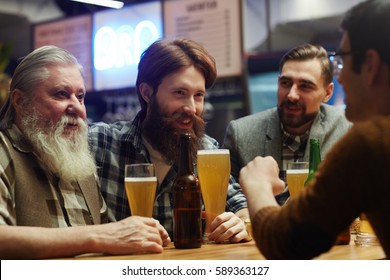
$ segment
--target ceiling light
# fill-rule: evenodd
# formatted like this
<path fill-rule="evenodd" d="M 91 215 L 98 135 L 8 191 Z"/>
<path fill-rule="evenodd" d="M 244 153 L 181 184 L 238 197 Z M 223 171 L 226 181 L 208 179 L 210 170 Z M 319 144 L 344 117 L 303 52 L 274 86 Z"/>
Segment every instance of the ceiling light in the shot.
<path fill-rule="evenodd" d="M 72 1 L 79 2 L 96 5 L 112 8 L 119 9 L 123 7 L 124 3 L 120 1 L 108 0 L 70 0 Z"/>

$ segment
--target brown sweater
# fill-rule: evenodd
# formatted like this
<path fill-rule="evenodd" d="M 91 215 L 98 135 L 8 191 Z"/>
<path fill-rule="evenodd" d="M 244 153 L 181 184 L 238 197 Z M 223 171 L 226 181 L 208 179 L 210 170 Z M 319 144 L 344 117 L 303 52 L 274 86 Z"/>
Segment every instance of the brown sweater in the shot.
<path fill-rule="evenodd" d="M 283 207 L 268 207 L 261 210 L 253 217 L 252 223 L 255 239 L 258 247 L 265 257 L 271 259 L 310 259 L 328 250 L 334 243 L 339 232 L 348 227 L 355 218 L 362 212 L 366 213 L 379 239 L 387 257 L 390 258 L 390 182 L 389 178 L 390 170 L 390 116 L 385 117 L 379 117 L 367 122 L 356 123 L 346 135 L 334 146 L 320 166 L 315 180 L 300 196 L 292 200 Z"/>

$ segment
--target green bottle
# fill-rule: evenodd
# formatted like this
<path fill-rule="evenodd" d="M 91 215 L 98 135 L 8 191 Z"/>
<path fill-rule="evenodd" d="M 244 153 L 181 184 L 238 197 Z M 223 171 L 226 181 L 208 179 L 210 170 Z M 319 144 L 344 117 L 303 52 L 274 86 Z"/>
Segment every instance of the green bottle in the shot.
<path fill-rule="evenodd" d="M 319 143 L 319 139 L 315 138 L 311 138 L 313 139 L 310 139 L 310 145 L 309 164 L 309 172 L 306 180 L 304 185 L 307 187 L 309 183 L 313 178 L 316 171 L 321 161 L 320 148 Z"/>

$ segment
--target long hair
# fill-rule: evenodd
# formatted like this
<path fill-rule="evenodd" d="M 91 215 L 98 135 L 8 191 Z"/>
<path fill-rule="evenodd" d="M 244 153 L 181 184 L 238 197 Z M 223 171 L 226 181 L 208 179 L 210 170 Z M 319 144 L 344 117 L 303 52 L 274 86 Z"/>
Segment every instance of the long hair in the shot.
<path fill-rule="evenodd" d="M 22 104 L 27 105 L 34 97 L 34 90 L 37 85 L 49 77 L 49 72 L 46 67 L 53 65 L 76 65 L 80 71 L 81 74 L 84 78 L 83 68 L 72 54 L 64 49 L 54 46 L 44 46 L 35 50 L 22 59 L 16 68 L 11 81 L 8 97 L 0 112 L 0 129 L 4 129 L 10 127 L 15 117 L 15 110 L 12 105 L 11 98 L 16 89 L 24 93 Z"/>
<path fill-rule="evenodd" d="M 206 89 L 211 87 L 214 83 L 217 75 L 216 64 L 214 58 L 200 44 L 188 39 L 178 39 L 171 41 L 167 39 L 162 39 L 155 42 L 146 49 L 141 56 L 141 59 L 138 66 L 138 74 L 136 82 L 137 92 L 138 98 L 141 106 L 142 118 L 145 118 L 147 105 L 140 94 L 139 87 L 141 83 L 146 83 L 153 88 L 153 95 L 157 93 L 158 86 L 162 83 L 163 78 L 185 66 L 190 66 L 192 65 L 202 73 L 205 79 L 205 85 Z"/>

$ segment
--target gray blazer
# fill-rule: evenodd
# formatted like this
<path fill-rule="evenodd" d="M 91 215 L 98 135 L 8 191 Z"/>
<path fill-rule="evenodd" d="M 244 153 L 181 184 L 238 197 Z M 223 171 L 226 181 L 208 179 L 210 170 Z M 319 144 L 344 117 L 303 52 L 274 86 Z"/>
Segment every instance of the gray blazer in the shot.
<path fill-rule="evenodd" d="M 237 180 L 239 175 L 240 169 L 257 156 L 272 156 L 278 163 L 280 169 L 282 170 L 282 134 L 279 116 L 276 107 L 255 114 L 246 116 L 230 122 L 227 128 L 224 140 L 223 147 L 230 150 L 231 162 L 231 173 Z M 343 111 L 335 107 L 325 104 L 321 104 L 319 112 L 311 128 L 309 138 L 318 138 L 320 143 L 321 157 L 324 158 L 327 153 L 335 142 L 350 128 L 351 124 L 346 119 Z M 304 161 L 309 161 L 309 145 L 307 145 L 304 156 Z"/>

